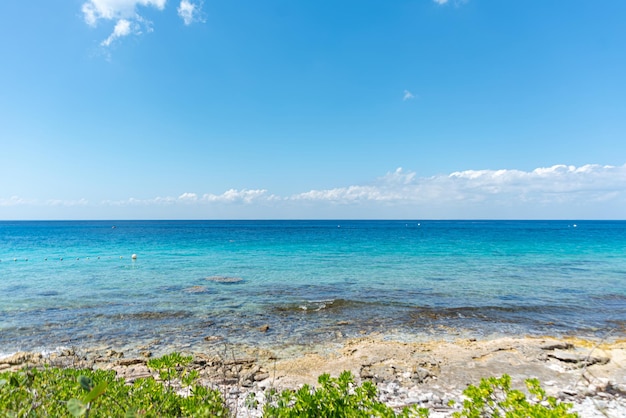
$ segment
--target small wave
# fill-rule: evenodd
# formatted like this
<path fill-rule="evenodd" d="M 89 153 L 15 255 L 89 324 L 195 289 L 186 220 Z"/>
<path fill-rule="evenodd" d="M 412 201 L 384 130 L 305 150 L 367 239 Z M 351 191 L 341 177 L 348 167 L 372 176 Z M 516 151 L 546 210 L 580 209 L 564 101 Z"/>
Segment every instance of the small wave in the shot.
<path fill-rule="evenodd" d="M 327 300 L 317 300 L 305 301 L 298 303 L 292 303 L 273 307 L 273 311 L 286 313 L 293 312 L 301 312 L 312 313 L 324 311 L 338 312 L 349 309 L 362 308 L 370 303 L 355 300 L 339 299 L 329 299 Z"/>

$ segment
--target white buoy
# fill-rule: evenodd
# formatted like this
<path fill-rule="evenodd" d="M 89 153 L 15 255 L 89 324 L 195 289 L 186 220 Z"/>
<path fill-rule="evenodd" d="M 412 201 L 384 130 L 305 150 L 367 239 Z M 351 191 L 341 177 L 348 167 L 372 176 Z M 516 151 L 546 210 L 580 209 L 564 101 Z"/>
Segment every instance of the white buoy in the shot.
<path fill-rule="evenodd" d="M 131 258 L 134 260 L 138 259 L 137 258 L 137 255 L 136 254 L 132 254 Z"/>

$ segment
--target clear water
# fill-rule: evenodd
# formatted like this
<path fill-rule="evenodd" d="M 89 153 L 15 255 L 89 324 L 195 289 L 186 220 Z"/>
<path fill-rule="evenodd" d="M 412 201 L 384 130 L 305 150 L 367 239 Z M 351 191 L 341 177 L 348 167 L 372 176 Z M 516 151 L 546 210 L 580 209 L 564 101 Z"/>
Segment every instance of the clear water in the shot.
<path fill-rule="evenodd" d="M 159 350 L 200 349 L 210 343 L 203 338 L 216 335 L 225 342 L 270 347 L 304 345 L 374 332 L 396 338 L 430 339 L 510 334 L 575 335 L 586 337 L 623 337 L 626 333 L 626 222 L 590 221 L 151 221 L 77 222 L 0 222 L 0 354 L 23 350 L 49 350 L 59 346 L 106 347 L 155 347 Z M 258 331 L 262 325 L 270 325 L 267 332 Z"/>

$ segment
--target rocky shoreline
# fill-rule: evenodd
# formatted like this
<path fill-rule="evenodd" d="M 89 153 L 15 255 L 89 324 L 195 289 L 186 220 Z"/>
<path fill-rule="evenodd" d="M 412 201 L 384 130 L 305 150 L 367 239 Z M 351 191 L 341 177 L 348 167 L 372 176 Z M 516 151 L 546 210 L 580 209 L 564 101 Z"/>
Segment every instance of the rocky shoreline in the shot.
<path fill-rule="evenodd" d="M 572 339 L 509 337 L 485 340 L 432 341 L 415 343 L 387 341 L 381 336 L 369 336 L 345 341 L 341 344 L 317 346 L 298 354 L 280 353 L 254 347 L 217 345 L 203 353 L 183 353 L 193 355 L 193 368 L 199 371 L 204 384 L 220 390 L 237 417 L 260 417 L 266 390 L 296 388 L 305 383 L 315 385 L 320 374 L 327 373 L 336 376 L 343 370 L 350 370 L 358 382 L 369 380 L 377 385 L 381 401 L 398 408 L 413 404 L 429 408 L 433 417 L 447 417 L 460 408 L 463 399 L 462 392 L 469 384 L 478 384 L 482 377 L 511 375 L 514 388 L 523 389 L 526 378 L 538 378 L 548 394 L 573 405 L 581 417 L 626 417 L 626 340 L 603 343 Z M 22 352 L 0 359 L 0 372 L 44 365 L 79 368 L 110 369 L 128 381 L 153 375 L 145 364 L 152 354 L 148 349 L 141 350 L 139 356 L 126 357 L 124 353 L 112 350 L 88 350 L 68 348 L 45 356 L 40 353 Z M 456 406 L 447 406 L 450 400 L 456 401 Z"/>

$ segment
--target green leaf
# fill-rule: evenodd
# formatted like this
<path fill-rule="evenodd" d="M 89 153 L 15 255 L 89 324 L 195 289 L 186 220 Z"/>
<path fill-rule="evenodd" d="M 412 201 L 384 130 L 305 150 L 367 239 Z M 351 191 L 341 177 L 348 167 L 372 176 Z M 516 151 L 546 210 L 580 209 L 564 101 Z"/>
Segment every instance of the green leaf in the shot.
<path fill-rule="evenodd" d="M 93 386 L 93 380 L 90 378 L 83 375 L 78 376 L 78 382 L 82 388 L 88 392 L 92 390 Z"/>
<path fill-rule="evenodd" d="M 97 385 L 85 396 L 84 401 L 85 403 L 89 403 L 101 395 L 106 391 L 108 385 L 107 382 L 103 381 L 104 382 L 101 382 Z"/>
<path fill-rule="evenodd" d="M 81 401 L 77 399 L 71 399 L 67 402 L 67 406 L 68 410 L 72 416 L 76 417 L 80 417 L 85 415 L 88 409 L 86 404 Z"/>

